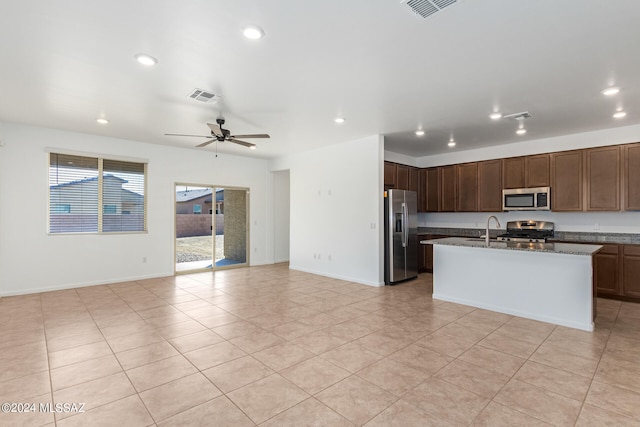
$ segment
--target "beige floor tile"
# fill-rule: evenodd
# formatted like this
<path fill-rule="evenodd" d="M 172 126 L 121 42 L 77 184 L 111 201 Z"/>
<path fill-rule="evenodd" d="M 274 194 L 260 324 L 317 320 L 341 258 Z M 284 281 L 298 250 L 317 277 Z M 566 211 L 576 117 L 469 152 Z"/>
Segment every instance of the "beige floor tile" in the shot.
<path fill-rule="evenodd" d="M 455 360 L 437 372 L 434 377 L 459 386 L 465 389 L 473 392 L 488 399 L 492 399 L 509 380 L 511 378 L 494 372 L 476 365 L 460 360 Z"/>
<path fill-rule="evenodd" d="M 209 330 L 203 330 L 203 331 L 168 339 L 168 340 L 176 349 L 182 353 L 189 352 L 204 347 L 224 341 L 224 339 L 217 334 Z"/>
<path fill-rule="evenodd" d="M 251 323 L 247 321 L 242 320 L 240 321 L 231 323 L 213 328 L 212 330 L 227 340 L 263 331 L 263 329 L 258 327 Z"/>
<path fill-rule="evenodd" d="M 551 330 L 547 328 L 535 328 L 529 329 L 525 328 L 520 323 L 509 322 L 502 326 L 495 331 L 497 335 L 507 338 L 511 338 L 520 341 L 524 341 L 532 344 L 539 345 L 551 336 Z"/>
<path fill-rule="evenodd" d="M 360 425 L 364 424 L 396 401 L 397 399 L 394 395 L 373 384 L 366 381 L 357 376 L 351 376 L 319 393 L 314 397 L 355 424 Z"/>
<path fill-rule="evenodd" d="M 471 327 L 467 325 L 459 324 L 454 322 L 440 328 L 437 332 L 443 333 L 454 338 L 464 341 L 468 341 L 474 343 L 474 344 L 488 336 L 494 329 L 488 331 L 483 329 L 478 329 Z"/>
<path fill-rule="evenodd" d="M 163 336 L 152 330 L 149 330 L 132 334 L 108 339 L 107 341 L 114 352 L 118 353 L 140 347 L 164 341 Z"/>
<path fill-rule="evenodd" d="M 501 332 L 499 328 L 497 331 L 489 335 L 478 343 L 478 345 L 489 348 L 521 358 L 528 358 L 538 349 L 539 344 L 517 339 L 509 334 Z"/>
<path fill-rule="evenodd" d="M 135 387 L 139 392 L 158 386 L 195 373 L 197 370 L 183 355 L 178 355 L 172 357 L 151 363 L 134 368 L 126 371 L 126 373 Z"/>
<path fill-rule="evenodd" d="M 117 373 L 122 372 L 122 368 L 114 355 L 109 355 L 57 368 L 51 370 L 51 379 L 53 390 L 58 390 Z"/>
<path fill-rule="evenodd" d="M 152 330 L 152 326 L 143 320 L 139 320 L 137 321 L 133 321 L 123 324 L 111 326 L 104 327 L 100 329 L 104 337 L 108 340 L 116 338 L 139 333 Z"/>
<path fill-rule="evenodd" d="M 475 419 L 471 425 L 474 427 L 515 426 L 547 427 L 552 425 L 503 405 L 494 402 L 490 402 Z"/>
<path fill-rule="evenodd" d="M 105 340 L 79 346 L 68 349 L 56 351 L 49 353 L 49 364 L 52 369 L 72 364 L 79 362 L 113 354 L 111 349 Z"/>
<path fill-rule="evenodd" d="M 466 351 L 474 345 L 475 343 L 454 338 L 439 331 L 432 333 L 417 341 L 415 344 L 425 348 L 427 348 L 443 355 L 453 357 L 457 357 L 461 354 Z"/>
<path fill-rule="evenodd" d="M 459 359 L 484 368 L 499 374 L 505 375 L 510 377 L 517 372 L 524 363 L 525 363 L 526 359 L 515 356 L 478 345 L 476 345 L 461 355 Z"/>
<path fill-rule="evenodd" d="M 617 385 L 640 393 L 640 367 L 637 362 L 637 360 L 634 362 L 623 359 L 618 359 L 605 356 L 600 362 L 594 377 L 594 381 Z"/>
<path fill-rule="evenodd" d="M 216 366 L 201 372 L 208 377 L 224 394 L 266 377 L 274 373 L 273 371 L 262 363 L 250 356 L 245 356 Z"/>
<path fill-rule="evenodd" d="M 229 342 L 250 354 L 284 342 L 284 339 L 272 333 L 265 330 L 262 330 L 229 340 Z"/>
<path fill-rule="evenodd" d="M 47 340 L 47 348 L 49 352 L 53 352 L 98 342 L 104 341 L 104 338 L 98 329 L 91 329 L 91 330 L 72 335 L 59 336 Z"/>
<path fill-rule="evenodd" d="M 170 325 L 177 324 L 187 321 L 192 320 L 192 318 L 181 312 L 177 312 L 165 316 L 157 317 L 150 318 L 145 320 L 147 324 L 154 328 L 159 328 Z"/>
<path fill-rule="evenodd" d="M 37 373 L 21 377 L 6 381 L 0 383 L 0 403 L 11 402 L 28 402 L 30 398 L 43 395 L 50 393 L 51 389 L 50 380 L 48 371 L 42 371 Z"/>
<path fill-rule="evenodd" d="M 576 400 L 582 401 L 586 396 L 588 390 L 592 379 L 562 370 L 537 363 L 532 361 L 527 361 L 513 378 L 548 390 Z"/>
<path fill-rule="evenodd" d="M 313 332 L 317 329 L 310 325 L 298 321 L 291 322 L 276 326 L 271 331 L 276 334 L 287 340 L 292 340 L 299 337 Z"/>
<path fill-rule="evenodd" d="M 63 419 L 57 422 L 57 426 L 62 427 L 104 426 L 114 426 L 141 427 L 153 425 L 153 420 L 146 409 L 139 396 L 135 394 L 130 396 L 96 408 L 92 410 Z"/>
<path fill-rule="evenodd" d="M 587 403 L 583 407 L 576 424 L 577 427 L 596 427 L 605 426 L 628 427 L 637 427 L 640 421 L 636 419 L 608 410 L 600 408 L 596 406 Z"/>
<path fill-rule="evenodd" d="M 308 393 L 313 395 L 347 377 L 351 375 L 351 373 L 319 357 L 313 357 L 281 371 L 280 374 L 293 383 Z"/>
<path fill-rule="evenodd" d="M 214 399 L 177 414 L 159 423 L 159 427 L 210 426 L 226 426 L 233 427 L 254 426 L 255 424 L 227 398 L 223 395 Z"/>
<path fill-rule="evenodd" d="M 358 339 L 356 342 L 361 344 L 371 350 L 384 356 L 387 356 L 412 344 L 414 340 L 409 338 L 403 337 L 397 334 L 393 334 L 384 330 L 375 332 Z"/>
<path fill-rule="evenodd" d="M 58 404 L 71 403 L 83 403 L 85 412 L 103 405 L 137 393 L 127 377 L 123 372 L 120 372 L 109 376 L 86 382 L 60 390 L 54 391 L 53 395 L 54 403 Z M 75 414 L 63 412 L 55 415 L 58 420 Z"/>
<path fill-rule="evenodd" d="M 480 412 L 487 404 L 490 400 L 483 397 L 456 385 L 435 378 L 431 378 L 421 384 L 406 395 L 401 399 L 406 402 L 420 409 L 431 417 L 442 421 L 451 423 L 455 425 L 468 425 Z"/>
<path fill-rule="evenodd" d="M 235 322 L 242 320 L 241 318 L 230 313 L 225 312 L 225 313 L 215 315 L 208 317 L 198 319 L 198 322 L 208 328 L 213 328 Z"/>
<path fill-rule="evenodd" d="M 176 338 L 177 337 L 194 333 L 206 330 L 207 328 L 198 322 L 194 320 L 183 322 L 176 324 L 156 328 L 156 332 L 162 336 L 166 339 Z"/>
<path fill-rule="evenodd" d="M 401 399 L 386 409 L 370 421 L 365 424 L 365 427 L 447 427 L 453 425 L 445 421 L 432 417 L 418 408 Z"/>
<path fill-rule="evenodd" d="M 341 346 L 322 354 L 319 356 L 353 373 L 354 373 L 385 357 L 369 349 L 361 343 L 356 341 Z"/>
<path fill-rule="evenodd" d="M 346 321 L 339 324 L 333 325 L 325 329 L 328 332 L 333 336 L 342 339 L 347 342 L 352 341 L 367 335 L 375 331 L 351 321 Z"/>
<path fill-rule="evenodd" d="M 604 409 L 616 412 L 635 419 L 640 422 L 640 393 L 617 386 L 593 381 L 586 398 L 585 402 Z"/>
<path fill-rule="evenodd" d="M 575 424 L 581 407 L 581 402 L 576 400 L 571 399 L 545 389 L 528 384 L 518 380 L 513 379 L 507 384 L 495 398 L 494 401 L 531 416 L 549 423 L 560 426 L 571 426 Z"/>
<path fill-rule="evenodd" d="M 209 380 L 200 373 L 195 374 L 184 377 L 148 390 L 140 393 L 140 397 L 156 422 L 159 422 L 177 414 L 211 400 L 221 395 L 221 393 Z"/>
<path fill-rule="evenodd" d="M 293 343 L 315 354 L 320 354 L 337 347 L 346 343 L 344 339 L 334 336 L 328 330 L 319 330 L 292 340 Z"/>
<path fill-rule="evenodd" d="M 45 394 L 45 395 L 29 398 L 29 400 L 23 403 L 33 404 L 35 406 L 30 406 L 30 411 L 26 412 L 8 412 L 0 411 L 0 425 L 4 427 L 22 426 L 26 427 L 37 426 L 41 426 L 54 427 L 54 413 L 45 410 L 40 412 L 40 405 L 52 405 L 51 394 Z M 9 402 L 11 403 L 17 403 L 19 402 Z"/>
<path fill-rule="evenodd" d="M 448 356 L 446 356 L 426 348 L 416 345 L 411 345 L 390 355 L 389 358 L 426 374 L 430 375 L 438 371 L 453 360 L 455 358 Z"/>
<path fill-rule="evenodd" d="M 389 358 L 385 358 L 368 366 L 357 372 L 358 376 L 376 385 L 398 397 L 400 397 L 415 387 L 428 378 L 430 374 L 411 367 Z"/>
<path fill-rule="evenodd" d="M 275 371 L 279 371 L 283 369 L 287 368 L 300 362 L 315 356 L 314 354 L 292 343 L 282 343 L 254 353 L 253 356 L 267 366 Z"/>
<path fill-rule="evenodd" d="M 227 395 L 236 405 L 256 423 L 261 423 L 301 402 L 310 396 L 299 388 L 278 374 L 274 374 L 233 391 Z"/>
<path fill-rule="evenodd" d="M 314 398 L 310 398 L 279 414 L 262 424 L 261 427 L 301 427 L 305 426 L 312 427 L 330 426 L 335 427 L 352 427 L 355 425 Z"/>
<path fill-rule="evenodd" d="M 172 345 L 165 341 L 136 348 L 115 354 L 124 370 L 129 370 L 139 366 L 145 365 L 154 362 L 176 356 L 179 354 Z"/>
<path fill-rule="evenodd" d="M 580 375 L 592 378 L 596 370 L 598 363 L 598 359 L 580 356 L 550 347 L 543 345 L 537 349 L 535 353 L 531 355 L 530 360 L 536 362 L 549 366 L 568 371 Z"/>
<path fill-rule="evenodd" d="M 198 369 L 203 370 L 247 355 L 245 352 L 227 341 L 225 341 L 198 349 L 184 354 L 185 357 L 189 359 Z"/>

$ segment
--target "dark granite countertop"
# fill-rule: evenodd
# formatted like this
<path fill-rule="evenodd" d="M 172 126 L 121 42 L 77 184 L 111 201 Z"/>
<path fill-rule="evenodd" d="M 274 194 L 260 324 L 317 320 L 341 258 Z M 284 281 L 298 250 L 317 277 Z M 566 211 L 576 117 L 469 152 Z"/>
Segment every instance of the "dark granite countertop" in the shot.
<path fill-rule="evenodd" d="M 549 239 L 549 242 L 566 242 L 585 243 L 636 244 L 640 244 L 640 234 L 632 233 L 577 232 L 570 232 L 556 231 L 554 239 Z M 431 227 L 418 227 L 418 234 L 423 235 L 439 235 L 451 237 L 478 237 L 484 234 L 485 229 L 469 228 L 453 228 Z M 503 229 L 490 229 L 490 238 L 494 238 L 507 231 Z"/>

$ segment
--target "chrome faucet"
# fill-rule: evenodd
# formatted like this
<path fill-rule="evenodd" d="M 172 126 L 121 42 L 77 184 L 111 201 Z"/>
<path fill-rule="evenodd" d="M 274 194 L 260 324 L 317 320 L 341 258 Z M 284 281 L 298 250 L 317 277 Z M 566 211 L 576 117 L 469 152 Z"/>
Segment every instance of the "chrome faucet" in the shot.
<path fill-rule="evenodd" d="M 488 247 L 490 243 L 490 239 L 489 232 L 490 221 L 492 218 L 495 219 L 496 224 L 499 229 L 501 226 L 497 217 L 493 215 L 487 219 L 486 231 L 485 238 L 486 246 Z"/>

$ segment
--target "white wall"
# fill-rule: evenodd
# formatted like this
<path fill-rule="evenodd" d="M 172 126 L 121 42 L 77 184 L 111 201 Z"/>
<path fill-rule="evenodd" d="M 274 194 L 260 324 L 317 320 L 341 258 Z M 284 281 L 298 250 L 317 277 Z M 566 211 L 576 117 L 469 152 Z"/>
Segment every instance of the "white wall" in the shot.
<path fill-rule="evenodd" d="M 273 206 L 274 228 L 274 258 L 275 262 L 285 262 L 290 260 L 290 174 L 289 170 L 273 172 Z"/>
<path fill-rule="evenodd" d="M 208 151 L 176 148 L 158 145 L 9 123 L 3 123 L 1 136 L 5 146 L 0 147 L 0 295 L 19 294 L 87 285 L 170 275 L 174 273 L 174 183 L 181 182 L 250 188 L 251 243 L 251 265 L 273 263 L 273 222 L 271 216 L 272 176 L 267 169 L 268 161 L 223 154 L 217 158 Z M 148 194 L 148 233 L 105 235 L 47 235 L 47 209 L 48 165 L 47 148 L 82 152 L 106 157 L 148 160 L 147 190 Z"/>
<path fill-rule="evenodd" d="M 455 152 L 418 158 L 415 163 L 419 167 L 428 167 L 525 155 L 619 144 L 631 143 L 640 141 L 640 124 L 603 130 L 516 143 L 481 149 Z M 507 226 L 505 222 L 526 219 L 553 221 L 558 231 L 603 232 L 620 233 L 640 233 L 640 212 L 589 212 L 571 213 L 537 212 L 505 212 L 497 214 L 503 228 Z M 419 217 L 419 227 L 483 228 L 490 213 L 421 213 Z"/>
<path fill-rule="evenodd" d="M 290 201 L 291 205 L 290 268 L 375 286 L 383 285 L 382 242 L 382 233 L 380 229 L 382 215 L 383 161 L 383 142 L 381 136 L 371 136 L 362 139 L 289 156 L 271 162 L 271 170 L 290 170 Z"/>

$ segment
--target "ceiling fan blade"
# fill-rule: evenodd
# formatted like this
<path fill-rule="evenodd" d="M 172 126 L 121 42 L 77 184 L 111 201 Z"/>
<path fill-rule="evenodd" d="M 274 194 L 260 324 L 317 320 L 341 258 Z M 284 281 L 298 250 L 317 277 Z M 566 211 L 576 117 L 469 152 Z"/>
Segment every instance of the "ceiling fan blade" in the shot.
<path fill-rule="evenodd" d="M 203 147 L 208 145 L 216 141 L 216 139 L 212 139 L 207 141 L 206 141 L 203 143 L 196 145 L 196 147 Z"/>
<path fill-rule="evenodd" d="M 179 134 L 163 134 L 166 136 L 179 136 L 192 137 L 196 137 L 211 138 L 211 135 L 204 136 L 202 135 L 197 135 Z"/>
<path fill-rule="evenodd" d="M 232 135 L 229 137 L 234 138 L 270 138 L 270 135 L 266 134 L 247 134 L 245 135 Z"/>
<path fill-rule="evenodd" d="M 244 141 L 239 140 L 232 138 L 228 138 L 227 140 L 231 142 L 251 148 L 251 147 L 255 147 L 255 144 Z"/>
<path fill-rule="evenodd" d="M 220 125 L 216 124 L 207 123 L 207 126 L 210 128 L 214 135 L 219 136 L 223 136 L 223 134 Z"/>

